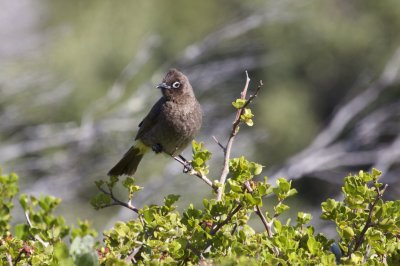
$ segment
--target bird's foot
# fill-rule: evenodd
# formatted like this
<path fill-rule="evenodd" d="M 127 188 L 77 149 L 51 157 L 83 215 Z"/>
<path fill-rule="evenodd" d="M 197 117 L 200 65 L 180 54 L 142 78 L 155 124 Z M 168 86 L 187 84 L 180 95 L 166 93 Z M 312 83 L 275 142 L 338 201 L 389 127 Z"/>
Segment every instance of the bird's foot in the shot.
<path fill-rule="evenodd" d="M 152 150 L 157 154 L 162 152 L 163 149 L 161 144 L 158 143 L 152 146 Z"/>
<path fill-rule="evenodd" d="M 184 164 L 184 166 L 183 173 L 187 173 L 192 171 L 193 169 L 193 167 L 189 161 L 185 161 Z"/>
<path fill-rule="evenodd" d="M 179 156 L 173 156 L 173 158 L 184 166 L 183 173 L 188 173 L 192 171 L 193 169 L 192 164 L 191 166 L 191 162 L 187 161 L 182 155 L 177 155 Z"/>
<path fill-rule="evenodd" d="M 187 173 L 193 170 L 193 168 L 190 161 L 186 160 L 182 155 L 179 155 L 179 157 L 183 162 L 184 167 L 183 172 L 183 173 Z"/>

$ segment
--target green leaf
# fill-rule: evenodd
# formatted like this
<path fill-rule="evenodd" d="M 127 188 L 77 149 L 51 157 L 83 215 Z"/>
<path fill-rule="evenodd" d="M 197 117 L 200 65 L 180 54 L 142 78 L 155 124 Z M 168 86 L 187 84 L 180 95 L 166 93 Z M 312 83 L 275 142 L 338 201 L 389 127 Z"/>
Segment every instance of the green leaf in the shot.
<path fill-rule="evenodd" d="M 318 242 L 316 240 L 313 236 L 309 236 L 308 240 L 307 241 L 307 247 L 311 254 L 315 255 L 319 252 L 321 248 L 321 244 Z"/>
<path fill-rule="evenodd" d="M 19 200 L 20 204 L 25 211 L 28 209 L 28 205 L 29 201 L 28 196 L 25 194 L 21 194 Z"/>
<path fill-rule="evenodd" d="M 73 258 L 70 256 L 68 248 L 63 242 L 58 242 L 60 243 L 56 243 L 54 247 L 54 254 L 53 265 L 61 265 L 70 266 L 74 265 Z M 36 257 L 37 261 L 34 263 L 32 259 L 32 264 L 41 265 L 44 263 L 40 260 L 39 261 L 39 257 Z"/>
<path fill-rule="evenodd" d="M 274 207 L 275 215 L 279 215 L 283 213 L 285 211 L 291 208 L 289 206 L 282 203 L 277 203 L 279 204 Z"/>
<path fill-rule="evenodd" d="M 347 239 L 348 239 L 352 238 L 355 234 L 352 228 L 350 227 L 346 227 L 342 229 L 343 233 L 343 236 Z"/>
<path fill-rule="evenodd" d="M 178 201 L 180 197 L 180 195 L 172 194 L 168 195 L 164 200 L 164 204 L 169 207 L 171 207 L 174 203 Z"/>
<path fill-rule="evenodd" d="M 263 167 L 261 164 L 256 163 L 252 162 L 251 164 L 250 162 L 250 166 L 252 170 L 253 174 L 253 175 L 257 175 L 261 174 Z"/>
<path fill-rule="evenodd" d="M 76 265 L 82 265 L 95 266 L 99 265 L 99 262 L 97 254 L 94 249 L 95 244 L 95 240 L 92 236 L 88 235 L 87 235 L 82 238 L 80 237 L 76 237 L 73 241 L 70 248 L 70 253 L 73 257 L 75 266 Z"/>
<path fill-rule="evenodd" d="M 254 124 L 252 119 L 254 116 L 251 111 L 251 109 L 245 108 L 242 115 L 240 117 L 242 122 L 246 123 L 249 126 L 253 126 L 253 124 Z"/>
<path fill-rule="evenodd" d="M 244 99 L 236 99 L 236 101 L 234 102 L 232 102 L 233 107 L 237 108 L 235 109 L 239 109 L 243 108 L 243 107 L 246 102 L 246 100 Z"/>
<path fill-rule="evenodd" d="M 241 193 L 243 191 L 242 187 L 239 183 L 234 180 L 230 179 L 228 179 L 228 182 L 230 186 L 231 190 L 237 193 Z"/>
<path fill-rule="evenodd" d="M 312 217 L 312 215 L 308 213 L 300 212 L 297 215 L 297 220 L 296 220 L 299 225 L 303 225 L 309 223 L 311 221 Z"/>
<path fill-rule="evenodd" d="M 97 209 L 103 208 L 107 206 L 111 203 L 111 199 L 110 195 L 107 195 L 103 193 L 98 193 L 96 196 L 91 199 L 91 203 L 94 208 Z"/>
<path fill-rule="evenodd" d="M 102 180 L 99 180 L 95 181 L 95 184 L 98 189 L 100 189 L 103 185 L 105 182 Z"/>
<path fill-rule="evenodd" d="M 25 240 L 26 240 L 30 237 L 29 230 L 29 226 L 26 224 L 17 224 L 15 227 L 15 236 L 20 239 Z"/>

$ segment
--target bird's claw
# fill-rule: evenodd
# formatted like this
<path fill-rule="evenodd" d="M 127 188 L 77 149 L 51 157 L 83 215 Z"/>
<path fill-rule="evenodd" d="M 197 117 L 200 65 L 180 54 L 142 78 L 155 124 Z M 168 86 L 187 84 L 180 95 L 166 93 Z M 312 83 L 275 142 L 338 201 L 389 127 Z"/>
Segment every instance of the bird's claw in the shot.
<path fill-rule="evenodd" d="M 162 152 L 163 149 L 161 144 L 158 143 L 152 146 L 152 150 L 157 154 Z"/>
<path fill-rule="evenodd" d="M 192 171 L 193 169 L 193 168 L 190 162 L 186 161 L 184 164 L 184 166 L 183 173 L 187 173 Z"/>

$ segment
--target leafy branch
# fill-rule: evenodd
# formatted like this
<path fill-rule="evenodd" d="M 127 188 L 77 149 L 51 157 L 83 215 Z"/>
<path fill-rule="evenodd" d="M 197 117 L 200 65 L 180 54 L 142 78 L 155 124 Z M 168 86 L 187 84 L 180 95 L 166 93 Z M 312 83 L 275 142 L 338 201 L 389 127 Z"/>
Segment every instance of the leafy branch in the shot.
<path fill-rule="evenodd" d="M 97 209 L 109 207 L 118 205 L 126 208 L 138 214 L 140 210 L 131 204 L 134 193 L 142 189 L 141 187 L 134 185 L 134 179 L 128 176 L 124 182 L 123 181 L 123 186 L 128 189 L 129 193 L 127 203 L 119 199 L 114 195 L 113 190 L 115 184 L 119 181 L 118 177 L 110 177 L 110 180 L 106 182 L 101 180 L 95 182 L 96 186 L 102 193 L 97 194 L 91 201 L 92 205 Z M 107 190 L 102 186 L 107 185 Z"/>
<path fill-rule="evenodd" d="M 368 216 L 367 220 L 363 228 L 360 233 L 350 244 L 350 245 L 347 256 L 349 256 L 353 253 L 357 251 L 363 243 L 365 235 L 368 229 L 373 226 L 372 219 L 373 212 L 375 207 L 378 202 L 382 197 L 388 185 L 386 184 L 383 189 L 381 189 L 377 188 L 377 191 L 375 199 L 373 202 L 369 203 L 369 207 Z M 354 248 L 351 247 L 354 245 Z"/>
<path fill-rule="evenodd" d="M 214 137 L 214 139 L 223 151 L 224 155 L 224 165 L 219 181 L 220 185 L 217 192 L 217 200 L 221 200 L 225 185 L 227 176 L 229 173 L 229 164 L 231 151 L 234 140 L 239 130 L 239 125 L 247 109 L 246 108 L 252 101 L 257 95 L 259 91 L 263 85 L 262 81 L 261 81 L 254 94 L 250 96 L 246 101 L 246 96 L 250 80 L 247 70 L 246 73 L 246 80 L 245 85 L 241 93 L 241 98 L 236 101 L 234 105 L 237 109 L 235 120 L 233 121 L 232 128 L 231 132 L 226 145 L 224 146 Z"/>

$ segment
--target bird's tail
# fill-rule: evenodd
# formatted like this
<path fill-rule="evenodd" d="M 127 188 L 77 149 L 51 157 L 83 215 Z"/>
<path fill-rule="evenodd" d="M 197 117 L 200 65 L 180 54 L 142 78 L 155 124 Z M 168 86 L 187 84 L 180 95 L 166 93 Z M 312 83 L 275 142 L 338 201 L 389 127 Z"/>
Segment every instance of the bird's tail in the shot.
<path fill-rule="evenodd" d="M 148 149 L 149 148 L 140 141 L 136 141 L 134 145 L 125 153 L 123 157 L 108 173 L 109 176 L 117 176 L 126 175 L 130 176 L 134 175 L 141 160 L 143 156 L 147 151 Z"/>

